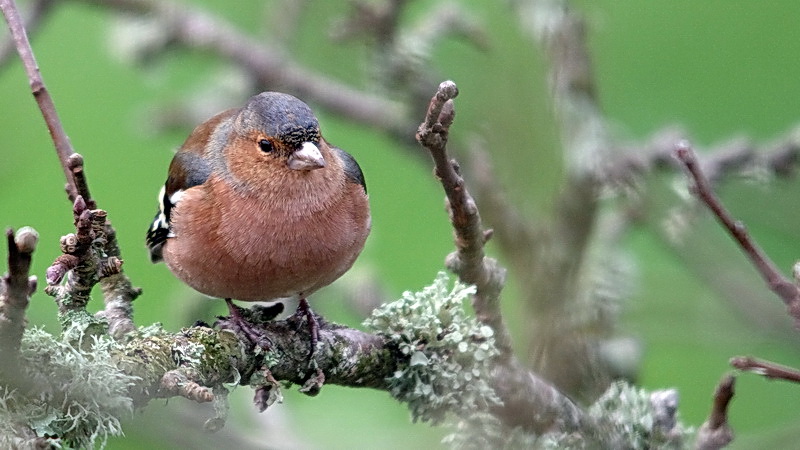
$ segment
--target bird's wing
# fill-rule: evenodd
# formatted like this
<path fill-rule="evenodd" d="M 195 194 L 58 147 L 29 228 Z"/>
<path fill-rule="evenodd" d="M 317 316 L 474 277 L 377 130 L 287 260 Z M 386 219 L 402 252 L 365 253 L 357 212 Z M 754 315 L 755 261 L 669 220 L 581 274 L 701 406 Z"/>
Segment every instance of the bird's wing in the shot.
<path fill-rule="evenodd" d="M 162 260 L 162 248 L 167 239 L 173 236 L 170 225 L 170 215 L 172 210 L 178 202 L 185 191 L 190 188 L 201 185 L 206 182 L 212 171 L 212 165 L 209 160 L 213 145 L 209 144 L 215 132 L 221 124 L 229 122 L 237 113 L 239 109 L 229 109 L 218 114 L 196 127 L 183 144 L 172 160 L 169 170 L 169 176 L 158 197 L 159 209 L 146 235 L 146 241 L 152 262 L 158 262 Z"/>
<path fill-rule="evenodd" d="M 365 194 L 367 190 L 365 179 L 360 167 L 352 155 L 337 147 L 331 146 L 332 149 L 341 160 L 343 165 L 344 170 L 348 180 L 353 183 L 360 184 L 364 189 Z"/>
<path fill-rule="evenodd" d="M 173 236 L 170 227 L 171 212 L 187 189 L 203 184 L 211 174 L 211 167 L 205 157 L 196 152 L 180 151 L 175 156 L 170 166 L 170 174 L 158 197 L 159 209 L 146 235 L 146 241 L 150 254 L 152 262 L 159 262 L 162 258 L 162 246 L 168 238 Z"/>

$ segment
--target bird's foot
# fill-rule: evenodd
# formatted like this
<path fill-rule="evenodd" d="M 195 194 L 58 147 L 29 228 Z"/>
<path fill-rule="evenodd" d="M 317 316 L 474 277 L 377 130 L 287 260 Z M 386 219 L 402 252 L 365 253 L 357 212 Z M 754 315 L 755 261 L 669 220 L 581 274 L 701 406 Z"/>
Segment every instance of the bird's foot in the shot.
<path fill-rule="evenodd" d="M 317 346 L 319 339 L 319 323 L 316 317 L 306 299 L 302 298 L 300 300 L 295 314 L 301 314 L 305 317 L 310 337 L 310 352 L 309 359 L 311 360 L 315 355 Z"/>
<path fill-rule="evenodd" d="M 325 375 L 319 367 L 316 367 L 316 372 L 307 379 L 299 390 L 301 392 L 307 395 L 312 396 L 316 396 L 320 391 L 325 382 Z"/>
<path fill-rule="evenodd" d="M 223 320 L 223 327 L 230 329 L 238 334 L 242 335 L 255 346 L 265 349 L 270 349 L 272 343 L 268 336 L 254 324 L 247 320 L 243 314 L 245 310 L 237 306 L 229 299 L 225 299 L 231 316 L 227 320 Z M 260 320 L 270 320 L 282 312 L 283 308 L 283 303 L 278 303 L 267 308 L 262 308 L 257 311 Z"/>
<path fill-rule="evenodd" d="M 308 360 L 310 368 L 314 369 L 316 372 L 307 379 L 300 391 L 308 395 L 314 396 L 318 394 L 325 381 L 325 376 L 323 372 L 319 367 L 316 358 L 317 345 L 319 341 L 319 322 L 316 315 L 314 314 L 305 298 L 301 298 L 298 305 L 295 315 L 304 316 L 308 328 L 310 339 L 310 348 Z"/>

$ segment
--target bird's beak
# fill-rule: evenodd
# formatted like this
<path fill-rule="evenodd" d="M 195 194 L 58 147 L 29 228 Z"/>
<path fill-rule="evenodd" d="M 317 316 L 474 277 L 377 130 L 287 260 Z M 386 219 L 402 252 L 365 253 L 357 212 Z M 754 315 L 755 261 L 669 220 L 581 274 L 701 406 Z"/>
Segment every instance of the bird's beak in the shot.
<path fill-rule="evenodd" d="M 310 142 L 304 142 L 301 148 L 291 154 L 288 160 L 288 167 L 293 170 L 313 170 L 325 167 L 326 163 L 317 146 Z"/>

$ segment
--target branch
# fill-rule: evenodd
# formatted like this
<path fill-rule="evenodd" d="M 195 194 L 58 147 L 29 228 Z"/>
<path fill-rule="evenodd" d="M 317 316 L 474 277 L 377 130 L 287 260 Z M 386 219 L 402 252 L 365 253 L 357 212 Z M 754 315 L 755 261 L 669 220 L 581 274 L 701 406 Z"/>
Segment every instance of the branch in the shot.
<path fill-rule="evenodd" d="M 157 325 L 144 328 L 122 343 L 101 335 L 81 333 L 77 339 L 61 340 L 37 328 L 27 332 L 22 342 L 19 369 L 25 376 L 26 389 L 0 390 L 3 412 L 10 421 L 19 421 L 21 428 L 33 421 L 38 432 L 46 431 L 55 442 L 71 448 L 93 448 L 96 438 L 121 433 L 120 420 L 154 399 L 181 396 L 196 402 L 213 402 L 214 415 L 206 423 L 206 428 L 218 428 L 224 424 L 227 414 L 227 385 L 232 383 L 256 387 L 258 392 L 279 391 L 278 380 L 302 385 L 316 371 L 297 369 L 307 365 L 309 348 L 307 327 L 303 326 L 302 317 L 293 317 L 286 320 L 261 324 L 273 345 L 269 352 L 248 351 L 246 344 L 230 331 L 197 326 L 169 334 Z M 319 332 L 320 339 L 315 358 L 330 383 L 356 387 L 371 387 L 388 390 L 387 382 L 396 370 L 397 354 L 386 347 L 380 337 L 330 324 L 322 323 Z M 14 437 L 0 433 L 0 442 L 6 449 Z M 8 430 L 11 424 L 4 424 L 3 430 Z M 42 409 L 48 411 L 45 418 L 41 413 Z"/>
<path fill-rule="evenodd" d="M 90 209 L 79 195 L 73 206 L 73 210 L 76 232 L 62 237 L 61 242 L 62 253 L 46 271 L 47 285 L 45 292 L 55 298 L 62 321 L 62 326 L 67 330 L 76 319 L 86 326 L 89 321 L 103 327 L 101 322 L 89 317 L 86 307 L 90 299 L 92 289 L 97 283 L 101 283 L 107 308 L 96 315 L 105 319 L 111 334 L 118 339 L 135 330 L 132 320 L 132 309 L 131 302 L 141 293 L 140 289 L 132 287 L 130 281 L 122 272 L 122 263 L 114 234 L 114 230 L 107 221 L 107 213 L 100 209 Z"/>
<path fill-rule="evenodd" d="M 0 369 L 0 376 L 7 380 L 10 374 L 6 370 L 16 370 L 16 362 L 22 336 L 25 328 L 25 312 L 28 306 L 30 297 L 36 289 L 37 281 L 36 276 L 29 276 L 32 254 L 37 244 L 38 238 L 38 233 L 30 227 L 24 227 L 17 232 L 16 237 L 11 229 L 6 230 L 8 250 L 8 273 L 0 278 L 0 359 L 3 363 Z"/>
<path fill-rule="evenodd" d="M 63 236 L 61 240 L 62 253 L 46 271 L 46 277 L 48 285 L 45 292 L 54 297 L 58 305 L 60 314 L 64 316 L 73 311 L 84 311 L 89 301 L 92 289 L 99 280 L 100 272 L 100 264 L 92 247 L 97 248 L 96 240 L 104 239 L 102 235 L 98 236 L 105 224 L 105 212 L 101 210 L 89 210 L 82 197 L 78 197 L 73 206 L 73 211 L 76 233 Z M 65 276 L 67 281 L 62 285 L 61 283 Z"/>
<path fill-rule="evenodd" d="M 737 138 L 713 146 L 704 153 L 702 168 L 711 185 L 715 185 L 728 175 L 754 167 L 767 171 L 771 176 L 788 177 L 795 173 L 800 157 L 800 141 L 798 137 L 798 127 L 795 126 L 776 141 L 759 147 L 746 138 Z M 607 167 L 602 176 L 605 183 L 609 185 L 632 184 L 636 177 L 655 170 L 673 170 L 682 166 L 674 157 L 675 146 L 680 142 L 687 139 L 687 133 L 678 127 L 665 127 L 643 142 L 623 144 L 615 151 L 616 156 L 614 162 Z"/>
<path fill-rule="evenodd" d="M 796 383 L 800 383 L 800 370 L 774 363 L 769 361 L 756 359 L 751 357 L 735 357 L 730 360 L 730 365 L 737 369 L 758 374 L 770 379 L 779 379 Z"/>
<path fill-rule="evenodd" d="M 58 116 L 52 99 L 43 81 L 23 24 L 14 0 L 0 0 L 0 7 L 7 22 L 14 42 L 28 77 L 33 95 L 42 114 L 52 138 L 67 181 L 66 190 L 71 199 L 78 195 L 71 171 L 69 169 L 69 159 L 74 151 Z"/>
<path fill-rule="evenodd" d="M 87 3 L 148 17 L 163 21 L 169 36 L 165 43 L 179 44 L 212 52 L 247 70 L 258 82 L 262 88 L 273 90 L 278 89 L 287 91 L 307 101 L 315 103 L 337 115 L 378 129 L 402 141 L 408 141 L 409 133 L 415 126 L 409 121 L 400 105 L 318 74 L 301 66 L 280 50 L 240 32 L 232 25 L 188 6 L 153 0 L 82 0 Z"/>
<path fill-rule="evenodd" d="M 715 450 L 720 449 L 728 445 L 733 439 L 733 432 L 728 423 L 728 407 L 734 395 L 735 378 L 730 375 L 726 375 L 720 382 L 715 391 L 713 405 L 709 417 L 699 430 L 695 446 L 699 450 Z"/>
<path fill-rule="evenodd" d="M 54 284 L 59 283 L 67 271 L 77 268 L 83 270 L 83 276 L 71 279 L 70 287 L 75 290 L 61 289 L 62 297 L 58 304 L 63 315 L 73 300 L 63 301 L 68 297 L 74 300 L 76 309 L 84 309 L 92 288 L 101 279 L 107 309 L 100 313 L 108 319 L 112 334 L 119 338 L 134 330 L 131 302 L 141 293 L 121 270 L 122 261 L 115 230 L 106 219 L 106 212 L 97 209 L 97 204 L 91 196 L 85 174 L 82 156 L 74 152 L 41 75 L 14 0 L 0 0 L 0 6 L 11 30 L 13 40 L 27 73 L 33 94 L 47 125 L 67 181 L 66 192 L 74 207 L 75 221 L 79 233 L 64 238 L 73 243 L 62 242 L 62 247 L 71 247 L 48 270 L 47 276 L 50 293 L 56 291 Z M 96 236 L 103 244 L 92 258 L 80 258 L 89 253 L 88 248 Z M 81 216 L 86 211 L 87 216 Z"/>
<path fill-rule="evenodd" d="M 450 217 L 454 230 L 456 251 L 447 256 L 447 267 L 457 274 L 464 283 L 476 285 L 477 291 L 473 298 L 473 307 L 479 320 L 493 328 L 501 353 L 507 357 L 512 353 L 511 340 L 499 307 L 500 292 L 505 282 L 505 269 L 499 266 L 496 260 L 484 256 L 483 247 L 491 236 L 491 230 L 483 230 L 477 206 L 467 190 L 457 162 L 447 157 L 446 146 L 450 127 L 455 117 L 453 100 L 458 94 L 457 86 L 451 81 L 445 81 L 440 84 L 437 92 L 430 102 L 424 122 L 420 126 L 417 133 L 417 141 L 430 152 L 435 164 L 435 174 L 439 179 L 445 191 Z"/>
<path fill-rule="evenodd" d="M 565 173 L 552 215 L 528 228 L 536 241 L 528 250 L 532 253 L 529 264 L 520 267 L 521 291 L 527 293 L 524 304 L 531 326 L 526 327 L 527 359 L 535 370 L 573 398 L 591 402 L 606 389 L 612 376 L 609 363 L 596 344 L 597 336 L 613 336 L 615 320 L 603 320 L 608 316 L 599 311 L 603 306 L 597 299 L 598 289 L 590 284 L 596 274 L 606 270 L 605 262 L 611 251 L 598 245 L 608 245 L 595 237 L 602 235 L 597 229 L 602 173 L 610 163 L 609 150 L 611 143 L 605 118 L 599 105 L 595 78 L 587 40 L 587 28 L 583 17 L 565 0 L 517 0 L 508 2 L 515 11 L 520 23 L 520 29 L 530 37 L 548 59 L 548 72 L 555 118 L 559 127 Z M 510 255 L 520 251 L 513 235 L 499 239 L 500 244 L 510 243 L 511 248 L 503 246 L 503 252 Z M 603 258 L 592 255 L 593 246 L 601 252 L 605 254 Z M 588 311 L 582 315 L 575 315 L 576 310 Z"/>
<path fill-rule="evenodd" d="M 503 403 L 492 411 L 509 427 L 519 426 L 536 432 L 557 431 L 571 432 L 587 425 L 586 414 L 567 397 L 550 384 L 524 368 L 513 355 L 510 336 L 500 310 L 500 293 L 505 281 L 505 269 L 494 260 L 485 256 L 483 247 L 491 235 L 491 230 L 483 230 L 478 209 L 459 172 L 459 164 L 447 155 L 446 147 L 450 127 L 455 117 L 453 100 L 458 94 L 457 86 L 451 80 L 440 83 L 436 94 L 432 97 L 425 118 L 417 131 L 417 141 L 431 153 L 435 166 L 435 173 L 445 190 L 451 222 L 454 230 L 456 251 L 448 255 L 446 262 L 448 268 L 458 275 L 462 282 L 476 285 L 476 293 L 473 297 L 472 304 L 478 320 L 493 328 L 497 346 L 500 352 L 491 383 Z"/>
<path fill-rule="evenodd" d="M 374 38 L 379 48 L 385 51 L 393 45 L 397 37 L 401 14 L 408 0 L 391 0 L 381 4 L 366 2 L 362 0 L 351 1 L 349 16 L 342 20 L 333 28 L 332 37 L 337 40 L 353 40 L 357 37 L 366 36 Z"/>
<path fill-rule="evenodd" d="M 526 218 L 518 206 L 510 201 L 506 192 L 503 188 L 501 179 L 495 171 L 488 152 L 481 148 L 482 143 L 474 143 L 479 140 L 475 137 L 470 151 L 469 172 L 474 178 L 472 185 L 481 204 L 483 213 L 491 222 L 494 232 L 492 237 L 508 261 L 511 268 L 521 268 L 520 275 L 535 267 L 540 253 L 538 249 L 544 241 L 544 234 L 539 224 L 533 223 Z M 538 291 L 529 285 L 525 285 L 530 295 L 538 295 Z"/>
<path fill-rule="evenodd" d="M 36 32 L 43 20 L 52 10 L 53 0 L 37 0 L 29 6 L 28 16 L 23 28 L 31 35 Z M 0 43 L 0 70 L 8 66 L 7 64 L 15 51 L 15 47 L 13 39 L 8 40 Z"/>
<path fill-rule="evenodd" d="M 701 169 L 696 157 L 688 143 L 684 141 L 679 143 L 675 151 L 677 157 L 683 164 L 694 182 L 693 191 L 712 212 L 718 220 L 739 245 L 766 282 L 769 288 L 785 302 L 788 312 L 795 320 L 796 325 L 800 327 L 800 290 L 797 286 L 782 275 L 776 266 L 750 236 L 742 222 L 734 219 L 714 193 L 708 180 Z"/>

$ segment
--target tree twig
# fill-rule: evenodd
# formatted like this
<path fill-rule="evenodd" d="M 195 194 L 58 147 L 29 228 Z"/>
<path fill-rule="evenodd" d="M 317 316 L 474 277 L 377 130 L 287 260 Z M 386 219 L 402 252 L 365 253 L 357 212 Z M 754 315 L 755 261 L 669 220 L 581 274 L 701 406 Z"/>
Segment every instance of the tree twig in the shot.
<path fill-rule="evenodd" d="M 734 395 L 735 378 L 731 375 L 726 375 L 720 382 L 715 390 L 714 399 L 709 417 L 699 430 L 695 446 L 699 450 L 715 450 L 720 449 L 728 445 L 733 439 L 733 432 L 728 422 L 728 407 Z"/>
<path fill-rule="evenodd" d="M 456 251 L 447 256 L 446 264 L 463 282 L 477 286 L 472 303 L 477 319 L 493 328 L 500 353 L 493 375 L 492 385 L 503 402 L 501 406 L 493 408 L 493 412 L 509 427 L 519 426 L 536 432 L 557 431 L 571 432 L 588 425 L 584 412 L 556 388 L 523 367 L 515 357 L 511 348 L 511 339 L 500 310 L 500 293 L 505 282 L 505 269 L 495 260 L 484 255 L 483 247 L 491 235 L 491 230 L 483 230 L 479 211 L 460 174 L 458 163 L 447 155 L 446 147 L 449 130 L 455 117 L 453 100 L 458 94 L 457 86 L 450 80 L 441 83 L 436 93 L 431 99 L 425 118 L 417 131 L 417 141 L 431 153 L 435 166 L 435 173 L 444 188 L 455 239 Z"/>
<path fill-rule="evenodd" d="M 59 308 L 63 314 L 73 305 L 83 311 L 92 288 L 98 279 L 102 281 L 106 308 L 101 314 L 107 317 L 113 336 L 120 338 L 134 329 L 131 303 L 142 291 L 134 287 L 121 268 L 122 262 L 115 231 L 106 218 L 105 211 L 98 210 L 95 200 L 91 197 L 84 169 L 83 158 L 72 147 L 57 113 L 55 106 L 42 78 L 18 11 L 13 0 L 0 0 L 0 6 L 11 31 L 13 40 L 25 68 L 33 94 L 47 125 L 67 181 L 66 190 L 68 198 L 75 208 L 75 222 L 78 227 L 78 233 L 70 236 L 79 240 L 72 252 L 65 251 L 48 270 L 47 277 L 50 291 L 55 293 L 55 286 L 68 271 L 78 268 L 85 268 L 85 273 L 68 283 L 76 291 L 60 290 Z M 83 255 L 89 255 L 88 247 L 95 235 L 100 236 L 103 246 L 98 255 L 81 259 Z M 101 229 L 90 230 L 92 224 L 102 222 Z M 88 215 L 82 218 L 83 211 Z"/>
<path fill-rule="evenodd" d="M 97 205 L 95 200 L 92 197 L 89 190 L 88 183 L 84 170 L 84 161 L 82 156 L 77 153 L 73 153 L 68 160 L 68 168 L 72 176 L 75 186 L 76 191 L 75 194 L 83 199 L 88 209 L 97 209 Z M 69 197 L 70 202 L 74 203 L 78 197 L 73 197 Z"/>
<path fill-rule="evenodd" d="M 744 371 L 755 373 L 763 376 L 769 379 L 779 379 L 796 383 L 800 383 L 800 370 L 785 366 L 772 362 L 749 357 L 735 357 L 730 360 L 730 365 L 735 368 Z"/>
<path fill-rule="evenodd" d="M 795 319 L 796 326 L 800 326 L 800 288 L 782 275 L 774 263 L 755 242 L 748 233 L 744 224 L 732 217 L 716 195 L 701 168 L 693 151 L 687 142 L 683 141 L 676 146 L 675 154 L 687 170 L 694 183 L 693 191 L 709 209 L 728 232 L 737 242 L 772 291 L 782 299 L 786 305 L 788 313 Z"/>
<path fill-rule="evenodd" d="M 450 127 L 455 117 L 453 100 L 458 94 L 457 85 L 450 80 L 441 83 L 436 93 L 431 100 L 424 121 L 420 126 L 417 133 L 417 140 L 431 153 L 435 166 L 435 173 L 444 188 L 455 237 L 456 251 L 447 257 L 447 266 L 460 277 L 463 282 L 476 285 L 477 291 L 473 298 L 473 307 L 479 320 L 493 328 L 499 348 L 502 354 L 507 356 L 511 354 L 511 339 L 501 314 L 499 304 L 500 293 L 505 281 L 505 269 L 499 266 L 496 260 L 485 257 L 483 247 L 491 235 L 491 230 L 483 230 L 478 209 L 461 176 L 458 163 L 447 155 L 446 147 Z"/>
<path fill-rule="evenodd" d="M 27 17 L 24 27 L 29 35 L 33 34 L 39 27 L 44 18 L 52 11 L 53 0 L 35 0 L 29 7 Z M 15 51 L 15 47 L 13 39 L 9 39 L 0 43 L 0 70 L 6 67 L 8 62 Z"/>
<path fill-rule="evenodd" d="M 798 127 L 796 126 L 774 142 L 766 145 L 757 145 L 745 138 L 737 138 L 711 146 L 703 155 L 703 170 L 712 187 L 731 174 L 753 167 L 766 169 L 770 174 L 781 177 L 788 177 L 795 173 L 800 157 L 800 141 L 798 137 Z M 603 182 L 610 185 L 629 184 L 636 177 L 654 170 L 673 170 L 683 165 L 673 157 L 676 144 L 687 139 L 687 132 L 679 128 L 672 126 L 661 129 L 643 142 L 620 144 L 616 150 L 613 163 L 606 167 L 602 175 Z"/>
<path fill-rule="evenodd" d="M 415 128 L 399 104 L 320 75 L 299 65 L 278 48 L 239 32 L 236 28 L 220 19 L 212 17 L 188 6 L 153 0 L 84 0 L 84 2 L 120 11 L 162 19 L 170 35 L 169 42 L 216 53 L 248 71 L 262 88 L 286 90 L 307 101 L 315 103 L 339 116 L 373 127 L 403 141 L 408 141 L 410 132 Z"/>
<path fill-rule="evenodd" d="M 25 312 L 28 306 L 30 297 L 36 289 L 37 278 L 29 275 L 32 256 L 38 241 L 38 233 L 30 227 L 23 227 L 15 236 L 12 229 L 6 229 L 6 234 L 8 250 L 8 273 L 0 278 L 0 359 L 3 363 L 0 372 L 6 380 L 9 375 L 5 369 L 16 370 L 15 364 L 25 326 Z"/>
<path fill-rule="evenodd" d="M 101 276 L 100 263 L 97 253 L 97 249 L 102 247 L 104 239 L 105 211 L 89 209 L 82 198 L 78 195 L 73 206 L 73 212 L 76 231 L 62 237 L 61 244 L 62 253 L 46 271 L 47 285 L 45 292 L 54 297 L 59 308 L 60 315 L 64 316 L 71 312 L 78 311 L 84 312 L 89 301 L 92 289 Z M 66 275 L 67 279 L 65 283 L 61 283 Z"/>
<path fill-rule="evenodd" d="M 32 93 L 43 116 L 53 141 L 67 181 L 66 188 L 69 197 L 73 199 L 78 195 L 72 173 L 69 169 L 69 159 L 74 151 L 59 118 L 53 101 L 43 81 L 22 21 L 14 0 L 0 0 L 0 7 L 11 32 L 14 43 L 21 59 L 29 80 Z"/>

